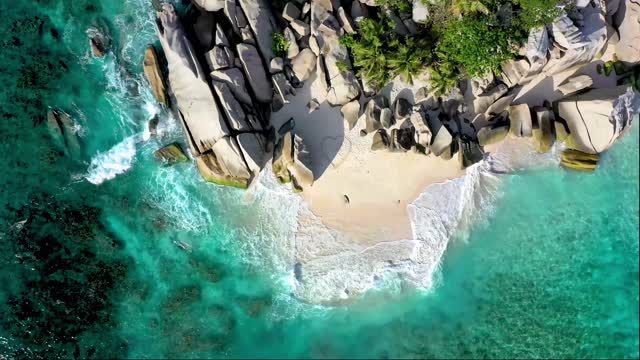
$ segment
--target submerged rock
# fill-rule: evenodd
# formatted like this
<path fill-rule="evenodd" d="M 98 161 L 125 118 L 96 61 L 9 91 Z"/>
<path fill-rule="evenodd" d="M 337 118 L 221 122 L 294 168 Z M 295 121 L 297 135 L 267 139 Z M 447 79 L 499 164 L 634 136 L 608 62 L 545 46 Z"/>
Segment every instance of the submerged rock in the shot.
<path fill-rule="evenodd" d="M 75 158 L 80 156 L 81 148 L 74 122 L 68 114 L 64 112 L 56 110 L 49 110 L 47 117 L 47 123 L 49 130 L 49 132 L 53 139 L 55 144 L 62 150 L 64 151 L 66 155 Z"/>
<path fill-rule="evenodd" d="M 166 164 L 173 164 L 181 162 L 185 162 L 188 161 L 188 157 L 184 153 L 181 147 L 178 143 L 172 143 L 161 148 L 155 151 L 154 154 L 155 158 L 162 161 Z"/>
<path fill-rule="evenodd" d="M 97 58 L 103 58 L 109 49 L 111 45 L 111 40 L 105 30 L 100 29 L 97 27 L 90 27 L 87 31 L 89 38 L 89 43 L 93 56 Z"/>
<path fill-rule="evenodd" d="M 563 167 L 575 170 L 582 171 L 594 171 L 596 168 L 599 161 L 599 155 L 595 154 L 584 153 L 577 150 L 571 149 L 567 149 L 562 152 L 561 157 L 561 161 L 560 163 Z"/>

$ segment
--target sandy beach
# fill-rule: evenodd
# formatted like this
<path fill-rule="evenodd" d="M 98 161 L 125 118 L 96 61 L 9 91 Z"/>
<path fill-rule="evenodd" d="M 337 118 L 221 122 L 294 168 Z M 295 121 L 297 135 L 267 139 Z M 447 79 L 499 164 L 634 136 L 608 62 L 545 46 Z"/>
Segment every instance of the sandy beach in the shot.
<path fill-rule="evenodd" d="M 311 97 L 310 85 L 313 81 L 307 81 L 285 107 L 271 116 L 276 127 L 291 118 L 295 120 L 296 133 L 302 137 L 311 157 L 311 163 L 307 164 L 312 170 L 316 179 L 312 187 L 304 191 L 303 196 L 311 211 L 320 218 L 324 224 L 346 235 L 355 242 L 365 246 L 381 242 L 413 238 L 407 208 L 429 185 L 462 176 L 465 171 L 460 169 L 457 157 L 446 161 L 438 157 L 413 152 L 399 153 L 371 150 L 371 136 L 360 136 L 360 129 L 365 128 L 364 117 L 360 117 L 355 127 L 351 130 L 346 126 L 339 108 L 329 106 L 326 102 L 310 114 L 306 105 Z M 386 90 L 392 105 L 398 93 L 395 89 L 407 89 L 407 84 L 398 82 Z M 402 95 L 413 103 L 413 94 L 404 91 Z M 419 88 L 425 84 L 416 82 L 413 87 Z"/>

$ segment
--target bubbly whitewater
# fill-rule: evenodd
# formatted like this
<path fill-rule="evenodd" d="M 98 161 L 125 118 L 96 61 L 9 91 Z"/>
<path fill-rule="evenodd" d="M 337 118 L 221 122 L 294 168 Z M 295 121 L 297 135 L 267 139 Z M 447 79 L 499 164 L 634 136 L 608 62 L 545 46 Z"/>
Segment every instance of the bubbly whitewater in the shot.
<path fill-rule="evenodd" d="M 63 357 L 197 358 L 206 357 L 569 357 L 638 357 L 638 124 L 604 158 L 595 174 L 570 173 L 557 167 L 557 149 L 544 155 L 509 145 L 470 169 L 464 177 L 428 187 L 408 208 L 414 238 L 362 248 L 323 224 L 296 195 L 276 181 L 267 168 L 246 192 L 205 183 L 192 163 L 162 166 L 152 156 L 159 146 L 184 139 L 172 114 L 154 105 L 140 67 L 145 46 L 155 42 L 151 2 L 140 0 L 91 2 L 79 1 L 22 2 L 0 8 L 6 20 L 0 29 L 19 38 L 23 45 L 6 44 L 0 56 L 5 69 L 0 75 L 4 84 L 17 84 L 35 69 L 47 83 L 15 92 L 0 92 L 3 122 L 0 126 L 8 170 L 0 175 L 0 224 L 0 305 L 0 358 Z M 83 151 L 81 159 L 67 159 L 56 152 L 42 123 L 48 105 L 68 112 L 79 127 Z M 91 58 L 85 31 L 95 23 L 107 23 L 114 46 L 103 60 Z M 147 122 L 157 114 L 159 121 L 157 136 L 150 135 Z M 62 60 L 70 70 L 55 72 Z M 313 305 L 328 300 L 341 306 Z M 39 66 L 51 62 L 50 73 Z M 46 100 L 40 108 L 33 98 Z"/>

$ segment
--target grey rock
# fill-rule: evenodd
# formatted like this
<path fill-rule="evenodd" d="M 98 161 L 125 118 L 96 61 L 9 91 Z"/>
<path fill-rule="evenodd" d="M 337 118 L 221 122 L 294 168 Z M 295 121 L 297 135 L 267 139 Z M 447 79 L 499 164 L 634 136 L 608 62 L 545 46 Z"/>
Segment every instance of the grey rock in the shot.
<path fill-rule="evenodd" d="M 481 147 L 477 143 L 465 141 L 458 139 L 458 143 L 459 151 L 458 155 L 459 163 L 462 170 L 484 159 L 484 153 Z"/>
<path fill-rule="evenodd" d="M 504 84 L 500 84 L 493 88 L 481 96 L 478 96 L 473 102 L 474 108 L 474 112 L 479 114 L 481 113 L 485 113 L 487 109 L 507 92 L 508 88 Z"/>
<path fill-rule="evenodd" d="M 207 11 L 211 12 L 215 12 L 220 10 L 224 8 L 224 0 L 192 0 L 193 3 L 199 7 Z"/>
<path fill-rule="evenodd" d="M 586 75 L 578 75 L 580 76 L 575 76 L 568 79 L 558 86 L 557 89 L 559 91 L 565 96 L 567 96 L 588 88 L 593 85 L 593 80 L 590 76 Z"/>
<path fill-rule="evenodd" d="M 348 33 L 355 33 L 355 28 L 349 16 L 345 11 L 343 7 L 339 7 L 337 13 L 338 17 L 337 17 L 340 24 L 344 31 Z"/>
<path fill-rule="evenodd" d="M 391 109 L 387 108 L 385 108 L 381 110 L 380 120 L 380 124 L 385 128 L 389 128 L 395 124 L 395 120 L 392 113 Z"/>
<path fill-rule="evenodd" d="M 382 113 L 382 109 L 388 107 L 388 102 L 386 98 L 382 95 L 377 95 L 368 102 L 365 108 L 365 112 L 366 130 L 369 134 L 376 130 L 382 128 L 381 119 Z"/>
<path fill-rule="evenodd" d="M 510 133 L 515 136 L 520 137 L 532 137 L 532 122 L 530 110 L 528 104 L 521 104 L 519 105 L 514 105 L 510 106 L 508 110 L 509 114 L 510 126 Z"/>
<path fill-rule="evenodd" d="M 166 164 L 173 164 L 188 161 L 188 158 L 183 151 L 181 147 L 178 143 L 173 143 L 162 147 L 154 152 L 154 157 L 158 160 L 162 161 Z"/>
<path fill-rule="evenodd" d="M 236 99 L 243 103 L 247 105 L 252 105 L 253 101 L 247 90 L 245 83 L 245 79 L 243 73 L 237 68 L 229 68 L 231 69 L 215 71 L 211 72 L 211 76 L 212 80 L 226 83 L 233 93 Z"/>
<path fill-rule="evenodd" d="M 532 70 L 540 70 L 547 62 L 547 57 L 549 50 L 550 43 L 546 27 L 543 26 L 536 28 L 530 30 L 526 47 L 526 55 Z"/>
<path fill-rule="evenodd" d="M 419 23 L 425 23 L 428 21 L 429 17 L 429 11 L 427 6 L 420 0 L 413 0 L 412 19 L 414 22 Z"/>
<path fill-rule="evenodd" d="M 525 60 L 510 60 L 502 65 L 502 75 L 501 73 L 502 80 L 509 88 L 513 87 L 526 75 L 530 68 L 530 64 Z"/>
<path fill-rule="evenodd" d="M 237 0 L 237 2 L 244 11 L 247 21 L 256 37 L 257 46 L 266 62 L 270 61 L 274 56 L 272 48 L 272 41 L 271 37 L 273 32 L 277 31 L 278 27 L 276 22 L 272 15 L 270 5 L 267 0 Z"/>
<path fill-rule="evenodd" d="M 283 59 L 279 57 L 276 57 L 271 60 L 270 65 L 270 71 L 273 75 L 275 73 L 282 72 L 284 69 L 284 63 Z"/>
<path fill-rule="evenodd" d="M 487 109 L 485 113 L 489 115 L 494 115 L 499 114 L 507 110 L 507 109 L 511 104 L 513 100 L 515 97 L 515 95 L 508 95 L 510 96 L 506 96 L 499 99 L 495 102 Z"/>
<path fill-rule="evenodd" d="M 291 2 L 288 2 L 285 6 L 282 13 L 282 17 L 286 20 L 288 21 L 292 21 L 299 18 L 301 14 L 300 10 L 296 5 Z"/>
<path fill-rule="evenodd" d="M 247 44 L 256 45 L 256 42 L 252 32 L 250 28 L 248 26 L 240 29 L 241 35 L 241 37 L 243 41 L 243 43 Z"/>
<path fill-rule="evenodd" d="M 229 56 L 230 51 L 226 47 L 216 46 L 205 54 L 205 58 L 211 70 L 218 70 L 225 69 L 231 67 L 233 63 L 233 59 L 230 59 Z"/>
<path fill-rule="evenodd" d="M 230 47 L 230 44 L 226 35 L 219 23 L 216 24 L 215 41 L 215 45 L 219 46 Z"/>
<path fill-rule="evenodd" d="M 406 119 L 410 117 L 412 109 L 409 101 L 404 98 L 397 97 L 395 101 L 394 108 L 394 115 L 396 122 L 399 122 Z"/>
<path fill-rule="evenodd" d="M 479 130 L 477 135 L 478 139 L 479 146 L 485 146 L 497 143 L 503 140 L 509 132 L 509 126 L 502 125 L 504 126 L 490 127 L 484 127 Z"/>
<path fill-rule="evenodd" d="M 304 49 L 291 60 L 292 66 L 293 71 L 298 80 L 303 81 L 307 80 L 313 72 L 316 66 L 316 57 L 314 53 L 309 49 Z"/>
<path fill-rule="evenodd" d="M 640 112 L 640 95 L 624 85 L 613 88 L 594 89 L 582 94 L 562 99 L 556 104 L 559 117 L 565 120 L 570 131 L 570 147 L 586 153 L 596 154 L 607 150 L 630 125 L 634 116 Z"/>
<path fill-rule="evenodd" d="M 375 151 L 388 149 L 390 145 L 390 141 L 389 137 L 387 133 L 384 129 L 378 129 L 374 134 L 372 140 L 371 150 Z"/>
<path fill-rule="evenodd" d="M 311 33 L 310 30 L 309 24 L 306 23 L 300 20 L 296 19 L 296 20 L 291 21 L 290 25 L 293 30 L 297 33 L 299 37 L 307 36 Z"/>
<path fill-rule="evenodd" d="M 354 100 L 346 104 L 341 107 L 341 112 L 347 126 L 349 130 L 354 128 L 358 120 L 360 109 L 360 104 L 358 100 Z"/>
<path fill-rule="evenodd" d="M 224 111 L 229 124 L 235 131 L 248 131 L 252 130 L 252 124 L 249 124 L 246 120 L 246 115 L 243 109 L 235 98 L 226 84 L 222 82 L 213 81 L 213 86 Z"/>
<path fill-rule="evenodd" d="M 351 17 L 355 22 L 359 22 L 362 19 L 369 17 L 369 11 L 367 7 L 359 1 L 352 1 L 351 12 Z"/>
<path fill-rule="evenodd" d="M 421 147 L 426 154 L 430 153 L 430 147 L 432 139 L 432 133 L 430 128 L 429 128 L 426 116 L 420 111 L 415 111 L 411 114 L 410 121 L 415 129 L 415 143 Z"/>
<path fill-rule="evenodd" d="M 307 107 L 309 113 L 310 113 L 316 110 L 317 110 L 320 105 L 318 101 L 316 99 L 312 99 L 308 102 Z"/>
<path fill-rule="evenodd" d="M 300 51 L 296 38 L 292 30 L 288 27 L 283 31 L 283 35 L 289 46 L 287 50 L 287 58 L 292 59 L 297 55 Z"/>
<path fill-rule="evenodd" d="M 260 56 L 257 50 L 254 46 L 247 44 L 237 44 L 237 50 L 249 83 L 256 97 L 259 102 L 267 103 L 271 102 L 273 90 L 265 72 Z"/>

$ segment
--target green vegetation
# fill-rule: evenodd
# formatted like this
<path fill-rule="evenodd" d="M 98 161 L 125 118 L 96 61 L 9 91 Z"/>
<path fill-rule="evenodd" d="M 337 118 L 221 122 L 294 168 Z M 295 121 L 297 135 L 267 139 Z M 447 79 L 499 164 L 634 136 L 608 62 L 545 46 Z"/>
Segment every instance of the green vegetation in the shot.
<path fill-rule="evenodd" d="M 379 6 L 391 9 L 401 13 L 411 14 L 412 10 L 412 2 L 409 0 L 376 0 L 376 2 Z"/>
<path fill-rule="evenodd" d="M 527 38 L 529 31 L 533 28 L 551 23 L 559 14 L 557 7 L 558 0 L 442 0 L 434 2 L 422 0 L 429 9 L 429 23 L 421 25 L 416 35 L 403 37 L 393 32 L 394 24 L 381 12 L 377 18 L 366 18 L 358 24 L 358 35 L 346 34 L 340 42 L 350 49 L 357 74 L 379 89 L 396 76 L 401 76 L 410 83 L 414 77 L 429 67 L 433 83 L 432 88 L 439 94 L 448 93 L 462 77 L 480 77 L 499 70 L 502 63 L 515 57 L 518 49 Z M 411 13 L 411 3 L 404 0 L 378 0 L 378 4 L 401 13 Z"/>
<path fill-rule="evenodd" d="M 359 76 L 365 79 L 374 87 L 379 89 L 395 76 L 400 75 L 407 81 L 411 82 L 413 76 L 423 70 L 425 64 L 431 61 L 430 49 L 424 40 L 416 37 L 412 38 L 402 38 L 393 31 L 393 22 L 384 17 L 380 20 L 364 19 L 359 23 L 359 37 L 356 41 L 350 33 L 341 38 L 341 43 L 350 49 Z"/>
<path fill-rule="evenodd" d="M 274 32 L 273 34 L 272 32 L 272 49 L 274 53 L 278 56 L 284 56 L 288 50 L 289 46 L 289 44 L 283 34 L 278 32 Z"/>

